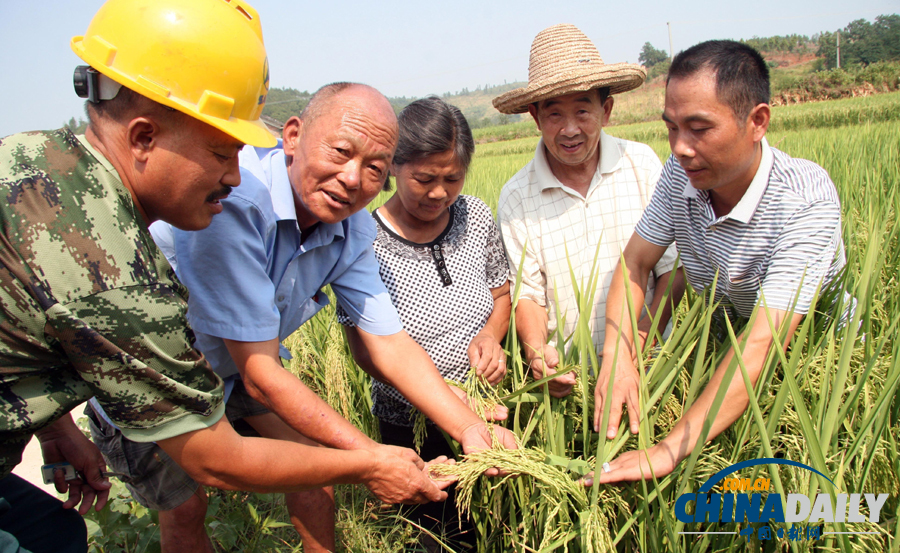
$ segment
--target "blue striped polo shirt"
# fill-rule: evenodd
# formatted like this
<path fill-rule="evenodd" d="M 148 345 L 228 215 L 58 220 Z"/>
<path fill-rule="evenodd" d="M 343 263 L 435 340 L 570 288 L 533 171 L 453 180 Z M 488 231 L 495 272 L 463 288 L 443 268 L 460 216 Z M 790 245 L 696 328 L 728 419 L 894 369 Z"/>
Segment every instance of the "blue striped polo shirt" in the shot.
<path fill-rule="evenodd" d="M 665 247 L 675 241 L 689 284 L 698 290 L 711 286 L 718 271 L 715 299 L 730 302 L 740 316 L 749 317 L 762 292 L 769 308 L 806 314 L 819 285 L 831 282 L 846 262 L 842 240 L 840 201 L 834 185 L 826 171 L 811 161 L 794 158 L 768 145 L 764 137 L 761 163 L 748 190 L 729 214 L 715 217 L 708 191 L 694 189 L 675 156 L 669 156 L 653 196 L 636 228 L 637 235 L 654 244 Z"/>

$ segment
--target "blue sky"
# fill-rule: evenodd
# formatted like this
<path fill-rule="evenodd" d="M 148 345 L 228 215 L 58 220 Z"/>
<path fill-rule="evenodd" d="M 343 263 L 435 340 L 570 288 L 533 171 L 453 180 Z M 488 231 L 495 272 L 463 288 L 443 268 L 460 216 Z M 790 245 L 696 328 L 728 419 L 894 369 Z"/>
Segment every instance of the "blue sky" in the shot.
<path fill-rule="evenodd" d="M 806 35 L 839 29 L 856 18 L 874 20 L 876 15 L 900 11 L 898 0 L 861 0 L 849 3 L 832 0 L 760 0 L 741 4 L 741 10 L 733 7 L 735 3 L 709 0 L 646 0 L 623 2 L 457 0 L 452 2 L 362 1 L 351 0 L 340 3 L 273 0 L 248 0 L 260 13 L 270 62 L 272 86 L 311 91 L 328 82 L 347 80 L 369 83 L 391 96 L 418 96 L 527 79 L 528 54 L 532 40 L 541 29 L 557 23 L 574 23 L 592 39 L 606 62 L 635 61 L 645 41 L 668 51 L 667 22 L 671 22 L 676 52 L 704 40 L 718 38 L 735 39 L 796 33 Z M 0 136 L 27 130 L 57 128 L 71 117 L 83 115 L 82 101 L 73 94 L 71 74 L 80 61 L 69 49 L 70 37 L 82 34 L 102 0 L 43 0 L 34 3 L 0 0 L 0 51 L 4 51 L 4 76 L 0 91 Z"/>

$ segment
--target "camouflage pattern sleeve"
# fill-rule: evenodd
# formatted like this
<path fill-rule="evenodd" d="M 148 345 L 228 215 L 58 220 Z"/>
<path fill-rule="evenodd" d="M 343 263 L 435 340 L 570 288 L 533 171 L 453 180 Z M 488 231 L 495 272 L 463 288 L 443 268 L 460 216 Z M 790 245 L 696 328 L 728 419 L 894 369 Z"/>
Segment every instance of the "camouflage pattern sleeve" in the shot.
<path fill-rule="evenodd" d="M 87 384 L 112 421 L 116 423 L 128 438 L 135 441 L 155 441 L 206 427 L 216 422 L 224 411 L 222 382 L 210 368 L 200 353 L 192 347 L 193 337 L 186 320 L 185 301 L 175 290 L 162 284 L 157 286 L 120 288 L 90 296 L 69 305 L 55 304 L 47 313 L 49 334 L 59 342 L 74 370 Z"/>
<path fill-rule="evenodd" d="M 20 461 L 22 449 L 34 432 L 48 425 L 95 394 L 113 419 L 133 441 L 151 441 L 173 436 L 210 425 L 223 415 L 222 384 L 203 357 L 193 348 L 193 334 L 186 323 L 187 293 L 152 239 L 132 199 L 111 164 L 82 138 L 64 130 L 18 134 L 0 139 L 0 478 Z"/>

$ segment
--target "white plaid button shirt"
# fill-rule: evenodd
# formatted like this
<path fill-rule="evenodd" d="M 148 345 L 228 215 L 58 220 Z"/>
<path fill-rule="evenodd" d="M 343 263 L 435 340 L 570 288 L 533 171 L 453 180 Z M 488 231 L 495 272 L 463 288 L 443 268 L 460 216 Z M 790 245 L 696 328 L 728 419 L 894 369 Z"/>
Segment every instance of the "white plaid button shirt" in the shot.
<path fill-rule="evenodd" d="M 553 175 L 548 163 L 543 142 L 539 141 L 534 158 L 505 184 L 498 201 L 498 219 L 510 263 L 511 286 L 516 286 L 517 272 L 525 250 L 520 296 L 548 308 L 550 342 L 556 344 L 557 310 L 564 318 L 560 336 L 567 339 L 575 330 L 578 316 L 576 285 L 584 292 L 596 258 L 599 280 L 589 316 L 594 346 L 598 351 L 602 349 L 605 332 L 606 295 L 617 263 L 651 197 L 662 168 L 659 159 L 648 145 L 615 138 L 601 132 L 599 165 L 585 197 L 563 184 Z M 648 304 L 655 289 L 655 277 L 670 272 L 676 265 L 677 255 L 674 246 L 669 248 L 656 266 L 648 284 L 647 299 Z M 574 284 L 569 268 L 570 264 L 575 276 Z"/>

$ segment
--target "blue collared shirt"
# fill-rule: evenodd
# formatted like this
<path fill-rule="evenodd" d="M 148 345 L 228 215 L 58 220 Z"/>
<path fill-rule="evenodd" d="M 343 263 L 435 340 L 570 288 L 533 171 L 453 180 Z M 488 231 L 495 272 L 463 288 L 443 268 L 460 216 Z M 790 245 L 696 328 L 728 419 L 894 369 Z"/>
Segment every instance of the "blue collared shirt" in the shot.
<path fill-rule="evenodd" d="M 286 338 L 330 302 L 322 287 L 330 284 L 340 304 L 358 327 L 371 334 L 388 335 L 402 331 L 402 324 L 378 273 L 378 266 L 372 247 L 376 232 L 371 215 L 364 210 L 336 224 L 320 223 L 302 244 L 291 187 L 280 142 L 272 149 L 245 147 L 240 154 L 241 184 L 222 202 L 224 209 L 207 229 L 191 232 L 154 225 L 153 235 L 190 293 L 188 318 L 197 336 L 196 348 L 202 351 L 218 374 L 224 378 L 238 373 L 222 339 L 255 342 Z M 290 358 L 288 351 L 282 346 L 281 357 Z"/>

